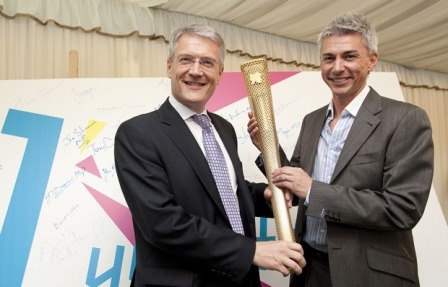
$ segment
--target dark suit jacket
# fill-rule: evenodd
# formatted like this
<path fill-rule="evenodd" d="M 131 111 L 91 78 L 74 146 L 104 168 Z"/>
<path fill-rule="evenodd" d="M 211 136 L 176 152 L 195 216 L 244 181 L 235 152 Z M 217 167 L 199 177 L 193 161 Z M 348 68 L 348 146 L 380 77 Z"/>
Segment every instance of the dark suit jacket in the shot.
<path fill-rule="evenodd" d="M 430 190 L 433 173 L 433 146 L 430 122 L 425 112 L 416 106 L 380 96 L 371 88 L 355 119 L 335 168 L 330 184 L 314 181 L 311 188 L 309 207 L 304 206 L 301 199 L 296 224 L 296 238 L 300 241 L 305 225 L 305 215 L 326 219 L 328 227 L 327 233 L 329 260 L 333 287 L 368 286 L 394 287 L 399 286 L 419 286 L 417 262 L 411 229 L 417 224 L 423 214 Z M 300 135 L 290 165 L 302 167 L 311 176 L 321 130 L 326 118 L 327 106 L 307 115 L 302 122 Z"/>
<path fill-rule="evenodd" d="M 237 139 L 233 126 L 218 115 L 209 113 L 210 118 L 223 141 L 234 165 L 238 184 L 238 198 L 246 236 L 237 234 L 232 231 L 211 172 L 201 149 L 184 121 L 167 100 L 157 111 L 135 117 L 121 124 L 117 131 L 115 142 L 115 160 L 118 177 L 124 196 L 132 214 L 136 239 L 136 261 L 135 286 L 260 286 L 258 268 L 251 264 L 255 250 L 255 216 L 272 216 L 272 211 L 262 195 L 267 184 L 253 184 L 244 180 L 242 166 L 237 153 Z"/>

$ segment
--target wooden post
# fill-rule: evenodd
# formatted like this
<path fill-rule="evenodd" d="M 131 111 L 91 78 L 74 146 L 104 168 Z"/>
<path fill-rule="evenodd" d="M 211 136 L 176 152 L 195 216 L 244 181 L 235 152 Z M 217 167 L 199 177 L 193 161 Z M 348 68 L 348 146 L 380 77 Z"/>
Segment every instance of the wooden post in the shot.
<path fill-rule="evenodd" d="M 75 50 L 73 50 L 69 52 L 69 78 L 78 78 L 78 52 Z"/>

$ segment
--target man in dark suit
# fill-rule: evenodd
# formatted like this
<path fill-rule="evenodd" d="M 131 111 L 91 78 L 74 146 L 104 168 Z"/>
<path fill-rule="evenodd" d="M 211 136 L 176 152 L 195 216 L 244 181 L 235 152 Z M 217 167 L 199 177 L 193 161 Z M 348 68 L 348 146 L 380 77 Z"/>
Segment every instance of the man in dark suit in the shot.
<path fill-rule="evenodd" d="M 231 124 L 218 115 L 206 111 L 205 107 L 220 80 L 223 70 L 225 47 L 221 36 L 208 26 L 192 25 L 175 30 L 170 39 L 167 72 L 171 82 L 172 96 L 167 99 L 157 111 L 135 117 L 121 124 L 117 131 L 115 141 L 115 158 L 117 174 L 124 196 L 132 214 L 136 239 L 136 269 L 133 282 L 134 286 L 194 286 L 203 287 L 260 286 L 258 266 L 279 271 L 285 276 L 290 273 L 300 273 L 305 264 L 301 244 L 281 241 L 256 242 L 255 216 L 273 216 L 268 201 L 272 194 L 264 183 L 252 183 L 245 181 L 241 163 L 238 156 L 236 134 Z M 238 232 L 233 231 L 233 221 L 226 211 L 226 205 L 220 196 L 220 178 L 216 178 L 207 151 L 202 128 L 194 119 L 197 114 L 204 115 L 225 158 L 217 164 L 226 163 L 230 194 L 237 210 Z"/>
<path fill-rule="evenodd" d="M 301 275 L 292 275 L 290 286 L 374 287 L 419 286 L 416 255 L 413 241 L 412 230 L 423 214 L 430 190 L 433 172 L 433 146 L 430 122 L 425 112 L 416 106 L 382 97 L 372 88 L 367 85 L 367 77 L 377 64 L 377 34 L 364 15 L 353 13 L 348 13 L 337 18 L 326 26 L 318 38 L 322 77 L 332 92 L 330 104 L 307 115 L 303 120 L 298 141 L 290 162 L 270 175 L 277 186 L 293 192 L 298 198 L 298 213 L 295 230 L 297 239 L 304 247 L 307 264 Z M 259 146 L 256 119 L 250 114 L 248 130 L 255 145 Z"/>

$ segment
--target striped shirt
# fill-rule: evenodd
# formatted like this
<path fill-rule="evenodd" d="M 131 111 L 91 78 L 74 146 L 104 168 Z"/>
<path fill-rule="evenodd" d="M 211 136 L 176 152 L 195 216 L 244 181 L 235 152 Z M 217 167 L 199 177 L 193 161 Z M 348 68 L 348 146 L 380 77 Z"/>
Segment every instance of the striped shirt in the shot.
<path fill-rule="evenodd" d="M 312 176 L 313 180 L 326 183 L 330 183 L 333 172 L 340 154 L 357 113 L 370 89 L 367 85 L 361 92 L 343 111 L 339 120 L 331 131 L 329 124 L 334 118 L 333 102 L 331 101 L 328 108 L 326 122 L 321 131 L 318 145 L 318 149 L 315 158 Z M 303 239 L 307 243 L 314 248 L 327 253 L 326 235 L 327 237 L 327 226 L 326 221 L 322 218 L 306 216 L 306 228 Z M 312 190 L 310 190 L 307 199 L 307 205 L 312 204 Z"/>

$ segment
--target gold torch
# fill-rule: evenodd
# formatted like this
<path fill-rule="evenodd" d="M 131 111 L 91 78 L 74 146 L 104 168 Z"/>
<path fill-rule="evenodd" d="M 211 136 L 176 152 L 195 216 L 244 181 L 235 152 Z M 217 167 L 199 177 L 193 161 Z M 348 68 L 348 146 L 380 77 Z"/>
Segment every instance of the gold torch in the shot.
<path fill-rule="evenodd" d="M 241 70 L 243 74 L 251 108 L 258 122 L 259 134 L 259 138 L 264 165 L 268 180 L 269 187 L 273 193 L 272 204 L 278 239 L 288 241 L 295 242 L 295 239 L 292 226 L 290 214 L 284 196 L 284 191 L 275 186 L 269 176 L 272 171 L 280 167 L 280 162 L 279 147 L 272 102 L 271 87 L 269 81 L 267 63 L 266 59 L 255 59 L 241 64 Z"/>

